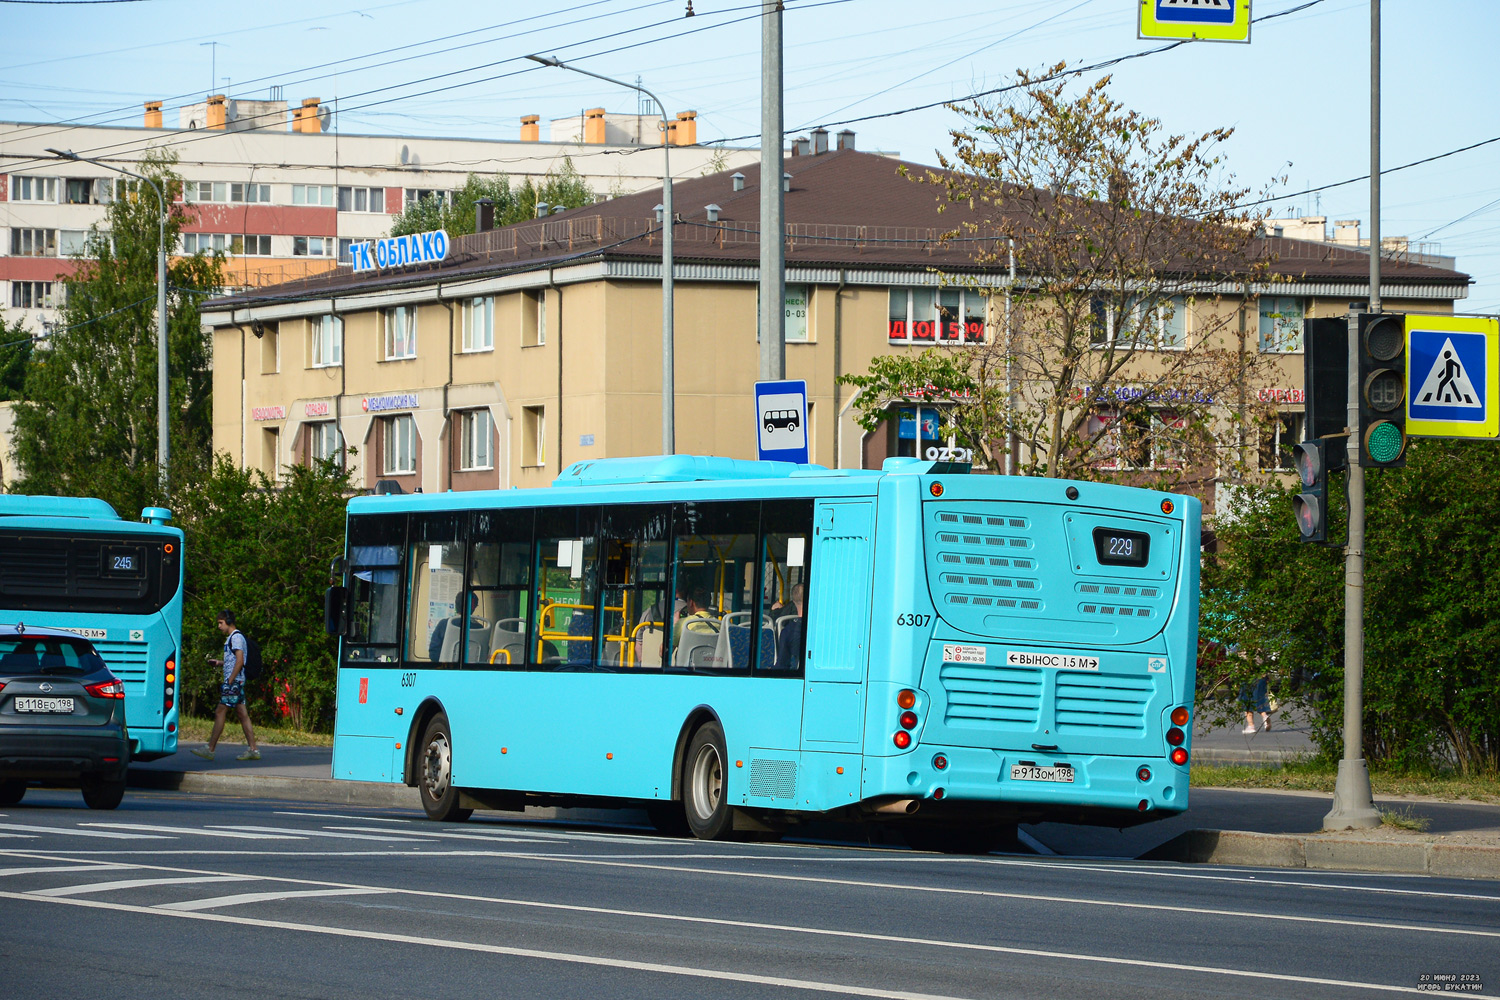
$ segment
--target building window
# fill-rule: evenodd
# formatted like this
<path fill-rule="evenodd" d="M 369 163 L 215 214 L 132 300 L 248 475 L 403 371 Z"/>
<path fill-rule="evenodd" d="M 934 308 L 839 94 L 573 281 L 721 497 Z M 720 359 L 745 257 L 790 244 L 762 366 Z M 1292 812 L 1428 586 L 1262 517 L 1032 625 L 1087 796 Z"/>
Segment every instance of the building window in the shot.
<path fill-rule="evenodd" d="M 493 350 L 494 316 L 494 297 L 477 297 L 465 301 L 463 312 L 463 333 L 462 350 L 466 352 Z"/>
<path fill-rule="evenodd" d="M 56 203 L 58 199 L 57 192 L 57 177 L 34 177 L 13 175 L 11 179 L 10 200 L 16 201 Z"/>
<path fill-rule="evenodd" d="M 384 213 L 384 187 L 338 187 L 337 205 L 338 211 Z"/>
<path fill-rule="evenodd" d="M 335 252 L 335 241 L 333 237 L 293 237 L 293 256 L 313 256 L 332 257 Z"/>
<path fill-rule="evenodd" d="M 1259 450 L 1260 470 L 1265 471 L 1288 472 L 1295 471 L 1294 451 L 1296 444 L 1304 439 L 1305 414 L 1298 412 L 1284 412 L 1277 414 L 1273 422 L 1262 431 Z"/>
<path fill-rule="evenodd" d="M 526 466 L 544 466 L 546 461 L 545 450 L 545 406 L 524 406 L 522 410 L 522 445 L 523 449 L 522 464 Z"/>
<path fill-rule="evenodd" d="M 1114 470 L 1137 470 L 1179 468 L 1183 465 L 1180 437 L 1185 424 L 1184 418 L 1170 411 L 1132 411 L 1124 414 L 1105 411 L 1090 417 L 1085 432 L 1091 437 L 1101 437 L 1094 454 L 1098 468 Z"/>
<path fill-rule="evenodd" d="M 488 409 L 460 412 L 461 455 L 460 467 L 463 471 L 493 469 L 493 419 Z"/>
<path fill-rule="evenodd" d="M 1303 322 L 1305 314 L 1305 303 L 1301 299 L 1288 297 L 1264 296 L 1259 299 L 1259 327 L 1260 351 L 1267 353 L 1298 353 L 1302 352 Z"/>
<path fill-rule="evenodd" d="M 308 435 L 309 453 L 310 458 L 315 461 L 336 461 L 342 467 L 343 441 L 337 422 L 332 421 L 313 423 L 306 425 L 305 431 Z"/>
<path fill-rule="evenodd" d="M 183 250 L 186 254 L 205 253 L 238 253 L 242 247 L 242 237 L 238 235 L 201 233 L 182 233 Z"/>
<path fill-rule="evenodd" d="M 521 325 L 522 346 L 540 346 L 546 344 L 546 290 L 521 292 L 521 306 L 522 310 Z"/>
<path fill-rule="evenodd" d="M 280 481 L 280 462 L 279 441 L 280 433 L 279 428 L 268 428 L 263 428 L 262 441 L 263 454 L 261 468 L 273 482 Z"/>
<path fill-rule="evenodd" d="M 339 238 L 337 242 L 338 261 L 343 264 L 352 264 L 352 259 L 351 248 L 355 240 L 348 238 Z"/>
<path fill-rule="evenodd" d="M 88 232 L 79 230 L 60 230 L 58 247 L 60 256 L 73 256 L 82 255 L 86 252 L 87 246 Z"/>
<path fill-rule="evenodd" d="M 236 236 L 232 238 L 234 245 L 232 252 L 253 256 L 272 256 L 271 236 L 263 234 L 246 234 L 241 236 Z"/>
<path fill-rule="evenodd" d="M 391 360 L 416 358 L 416 306 L 400 306 L 383 310 L 385 333 L 385 360 Z"/>
<path fill-rule="evenodd" d="M 46 309 L 55 308 L 56 304 L 54 297 L 54 283 L 49 281 L 11 281 L 11 307 L 16 308 L 31 308 Z"/>
<path fill-rule="evenodd" d="M 310 319 L 309 324 L 311 343 L 311 367 L 329 367 L 341 365 L 342 355 L 343 320 L 338 317 L 329 315 Z"/>
<path fill-rule="evenodd" d="M 1190 306 L 1188 300 L 1181 296 L 1174 296 L 1162 303 L 1157 312 L 1156 347 L 1160 349 L 1181 349 L 1186 347 Z"/>
<path fill-rule="evenodd" d="M 11 228 L 10 250 L 11 256 L 54 257 L 58 255 L 57 242 L 58 230 L 52 229 Z"/>
<path fill-rule="evenodd" d="M 270 184 L 246 183 L 232 182 L 230 185 L 229 200 L 234 203 L 270 203 Z"/>
<path fill-rule="evenodd" d="M 335 207 L 335 187 L 330 185 L 292 185 L 292 205 L 324 206 Z"/>
<path fill-rule="evenodd" d="M 416 189 L 406 188 L 404 194 L 405 205 L 409 207 L 419 201 L 426 199 L 434 199 L 443 204 L 448 204 L 453 196 L 451 190 L 437 189 Z"/>
<path fill-rule="evenodd" d="M 262 365 L 261 374 L 274 374 L 279 372 L 279 327 L 267 324 L 260 338 L 260 344 Z"/>
<path fill-rule="evenodd" d="M 240 182 L 187 181 L 184 186 L 184 200 L 191 203 L 254 203 L 267 204 L 271 202 L 271 188 L 269 184 Z"/>
<path fill-rule="evenodd" d="M 972 289 L 891 289 L 889 295 L 888 342 L 902 344 L 976 344 L 985 342 L 986 296 Z"/>
<path fill-rule="evenodd" d="M 416 435 L 414 418 L 410 415 L 402 415 L 384 419 L 384 456 L 383 471 L 387 474 L 410 474 L 416 472 Z"/>
<path fill-rule="evenodd" d="M 805 285 L 786 285 L 784 297 L 784 319 L 785 343 L 803 343 L 810 342 L 810 287 Z"/>
<path fill-rule="evenodd" d="M 67 178 L 63 186 L 63 202 L 69 204 L 107 204 L 111 202 L 112 182 L 108 178 Z"/>

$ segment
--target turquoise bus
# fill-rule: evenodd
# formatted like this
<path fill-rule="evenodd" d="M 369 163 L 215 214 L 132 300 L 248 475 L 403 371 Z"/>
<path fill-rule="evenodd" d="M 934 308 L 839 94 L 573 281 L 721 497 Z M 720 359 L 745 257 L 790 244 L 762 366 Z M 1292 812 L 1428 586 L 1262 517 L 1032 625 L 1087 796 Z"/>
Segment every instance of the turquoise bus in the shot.
<path fill-rule="evenodd" d="M 183 532 L 167 524 L 172 512 L 164 508 L 144 508 L 140 523 L 123 520 L 109 504 L 100 499 L 0 494 L 0 623 L 63 628 L 89 638 L 113 674 L 125 684 L 125 712 L 134 760 L 151 760 L 175 753 L 177 746 L 176 666 L 181 645 L 183 570 Z"/>
<path fill-rule="evenodd" d="M 328 631 L 341 636 L 333 767 L 337 778 L 410 784 L 433 820 L 465 820 L 475 808 L 521 809 L 528 805 L 643 805 L 655 826 L 708 838 L 771 835 L 811 818 L 899 821 L 914 846 L 981 851 L 1013 835 L 1015 823 L 1047 820 L 1129 826 L 1186 809 L 1198 608 L 1200 502 L 1191 497 L 1097 483 L 967 474 L 967 467 L 899 457 L 870 472 L 683 455 L 576 463 L 545 489 L 356 497 L 349 505 L 346 551 L 327 599 Z"/>

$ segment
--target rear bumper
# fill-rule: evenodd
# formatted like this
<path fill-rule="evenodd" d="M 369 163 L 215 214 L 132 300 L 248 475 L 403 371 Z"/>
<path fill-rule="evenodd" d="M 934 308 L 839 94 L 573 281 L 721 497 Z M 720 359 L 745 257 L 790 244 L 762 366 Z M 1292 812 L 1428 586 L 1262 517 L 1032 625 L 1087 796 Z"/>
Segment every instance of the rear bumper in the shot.
<path fill-rule="evenodd" d="M 1173 765 L 1167 758 L 1087 755 L 945 746 L 922 743 L 910 752 L 884 758 L 865 757 L 863 795 L 866 800 L 887 797 L 922 799 L 921 811 L 940 805 L 940 812 L 969 806 L 1029 822 L 1053 820 L 1123 826 L 1173 816 L 1188 808 L 1189 767 Z M 1074 778 L 1072 783 L 1011 779 L 1011 766 L 1022 763 L 1049 767 L 1056 764 L 1071 764 Z M 946 758 L 949 766 L 939 771 L 932 763 L 939 754 Z M 1150 769 L 1150 779 L 1142 782 L 1137 773 L 1142 766 Z"/>
<path fill-rule="evenodd" d="M 113 780 L 123 778 L 130 761 L 130 745 L 125 733 L 120 727 L 109 727 L 103 730 L 82 731 L 61 729 L 22 733 L 0 732 L 0 779 L 75 780 L 91 777 Z"/>

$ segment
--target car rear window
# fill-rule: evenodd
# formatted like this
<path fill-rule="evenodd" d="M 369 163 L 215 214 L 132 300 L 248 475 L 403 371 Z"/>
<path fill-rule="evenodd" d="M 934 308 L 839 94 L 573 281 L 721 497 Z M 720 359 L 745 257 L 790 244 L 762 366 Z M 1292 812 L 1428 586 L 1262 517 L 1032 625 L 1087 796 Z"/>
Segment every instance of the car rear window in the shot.
<path fill-rule="evenodd" d="M 23 672 L 41 672 L 63 674 L 87 674 L 101 668 L 104 663 L 88 641 L 49 636 L 0 637 L 0 674 L 13 674 Z"/>

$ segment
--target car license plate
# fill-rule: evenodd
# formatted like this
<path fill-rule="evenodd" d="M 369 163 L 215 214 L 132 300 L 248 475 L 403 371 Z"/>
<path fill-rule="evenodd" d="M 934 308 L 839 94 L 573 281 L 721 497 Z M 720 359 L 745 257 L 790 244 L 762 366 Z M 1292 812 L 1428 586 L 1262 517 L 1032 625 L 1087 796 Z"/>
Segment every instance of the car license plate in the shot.
<path fill-rule="evenodd" d="M 72 713 L 74 709 L 74 698 L 18 697 L 14 701 L 16 711 L 32 713 Z"/>
<path fill-rule="evenodd" d="M 1018 764 L 1011 767 L 1011 780 L 1018 780 L 1072 783 L 1074 779 L 1074 768 L 1069 765 L 1059 765 L 1048 767 Z"/>

